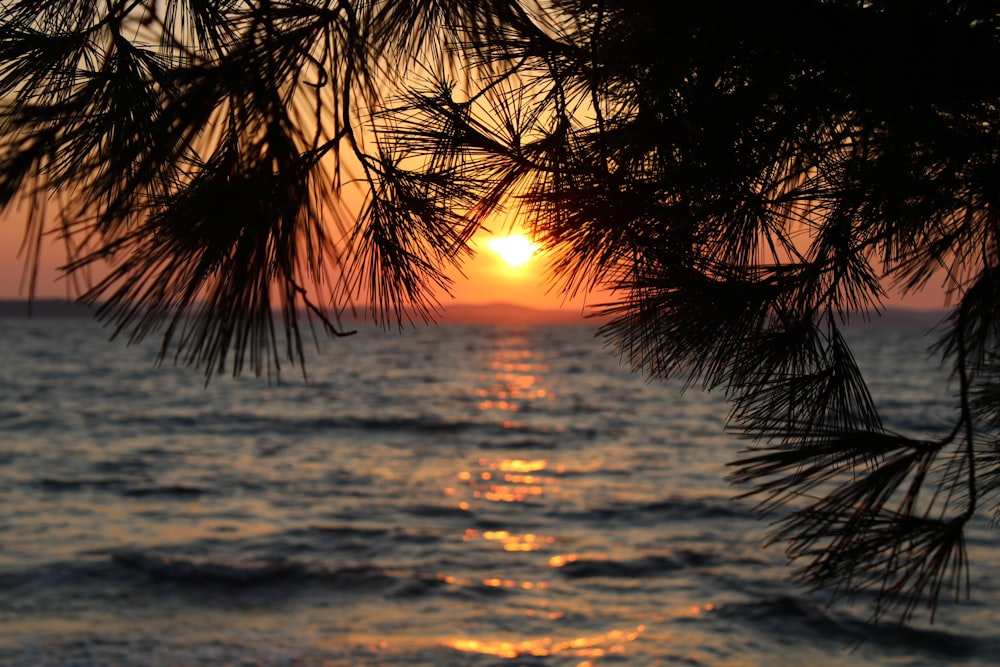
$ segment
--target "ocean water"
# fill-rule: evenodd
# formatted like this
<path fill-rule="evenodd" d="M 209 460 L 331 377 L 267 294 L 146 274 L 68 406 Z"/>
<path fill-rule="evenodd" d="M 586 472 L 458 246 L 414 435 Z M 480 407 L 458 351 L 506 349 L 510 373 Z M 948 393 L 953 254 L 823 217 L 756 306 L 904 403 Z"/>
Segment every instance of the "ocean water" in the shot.
<path fill-rule="evenodd" d="M 934 624 L 884 622 L 860 645 L 852 643 L 869 615 L 864 602 L 836 607 L 791 585 L 780 545 L 762 549 L 768 526 L 724 476 L 743 444 L 723 430 L 727 409 L 720 396 L 648 381 L 623 369 L 586 326 L 435 326 L 388 334 L 372 330 L 326 344 L 310 361 L 308 384 L 292 369 L 277 384 L 254 378 L 216 378 L 207 386 L 197 369 L 153 366 L 155 344 L 127 348 L 89 320 L 3 320 L 0 328 L 0 665 L 531 667 L 1000 664 L 1000 550 L 985 518 L 970 535 L 972 598 L 942 607 Z M 855 331 L 856 351 L 892 426 L 904 430 L 939 428 L 951 412 L 946 377 L 925 359 L 921 328 Z"/>

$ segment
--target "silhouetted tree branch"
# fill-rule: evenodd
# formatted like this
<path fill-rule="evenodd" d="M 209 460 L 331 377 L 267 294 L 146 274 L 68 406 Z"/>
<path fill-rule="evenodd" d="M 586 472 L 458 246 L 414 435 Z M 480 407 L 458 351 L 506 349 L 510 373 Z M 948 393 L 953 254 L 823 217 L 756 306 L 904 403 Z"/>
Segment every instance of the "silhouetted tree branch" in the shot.
<path fill-rule="evenodd" d="M 838 596 L 870 591 L 877 597 L 873 617 L 936 605 L 943 590 L 965 586 L 964 526 L 1000 489 L 998 456 L 1000 208 L 1000 15 L 993 3 L 952 0 L 787 0 L 691 3 L 626 0 L 425 0 L 357 2 L 325 0 L 5 1 L 0 27 L 0 206 L 30 202 L 29 247 L 38 246 L 50 192 L 70 194 L 55 223 L 73 249 L 66 270 L 73 275 L 102 260 L 114 268 L 81 297 L 101 304 L 100 316 L 134 339 L 164 331 L 164 350 L 213 372 L 276 369 L 280 358 L 302 361 L 297 315 L 302 305 L 335 334 L 336 314 L 362 299 L 380 322 L 402 322 L 408 307 L 432 318 L 447 267 L 467 257 L 469 237 L 490 214 L 504 207 L 523 208 L 535 238 L 552 253 L 551 280 L 568 294 L 597 287 L 614 289 L 602 332 L 636 370 L 725 391 L 732 403 L 731 427 L 753 445 L 734 465 L 733 481 L 750 484 L 763 512 L 781 512 L 773 539 L 786 541 L 800 581 Z M 950 432 L 915 439 L 887 431 L 841 331 L 849 318 L 878 315 L 887 285 L 912 293 L 944 274 L 952 308 L 934 348 L 955 377 L 956 419 Z M 288 345 L 282 354 L 270 314 L 279 308 Z M 348 199 L 356 186 L 365 200 L 352 211 Z"/>

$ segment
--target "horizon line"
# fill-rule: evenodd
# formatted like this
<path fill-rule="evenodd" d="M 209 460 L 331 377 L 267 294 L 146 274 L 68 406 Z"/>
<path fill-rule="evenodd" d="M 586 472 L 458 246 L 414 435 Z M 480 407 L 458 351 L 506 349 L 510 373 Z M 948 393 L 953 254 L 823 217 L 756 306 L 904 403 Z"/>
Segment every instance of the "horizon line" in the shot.
<path fill-rule="evenodd" d="M 458 302 L 442 305 L 427 318 L 422 317 L 415 308 L 404 308 L 402 324 L 417 326 L 424 324 L 561 324 L 599 324 L 610 319 L 607 315 L 578 308 L 542 308 L 510 302 L 497 301 L 481 303 Z M 68 318 L 92 318 L 99 304 L 85 304 L 67 297 L 16 298 L 0 298 L 0 318 L 34 318 L 45 319 Z M 872 326 L 900 324 L 937 324 L 949 310 L 945 308 L 924 309 L 891 306 L 876 312 L 858 313 L 849 326 Z M 340 312 L 335 319 L 350 322 L 374 322 L 368 305 L 358 305 Z M 305 316 L 309 313 L 306 309 L 300 309 Z"/>

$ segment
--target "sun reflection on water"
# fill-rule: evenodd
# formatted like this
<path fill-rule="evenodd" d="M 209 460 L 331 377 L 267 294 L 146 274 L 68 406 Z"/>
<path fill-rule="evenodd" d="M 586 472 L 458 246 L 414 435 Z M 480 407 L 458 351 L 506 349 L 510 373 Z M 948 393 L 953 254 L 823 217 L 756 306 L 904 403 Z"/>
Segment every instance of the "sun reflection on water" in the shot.
<path fill-rule="evenodd" d="M 480 531 L 472 528 L 466 530 L 462 540 L 468 542 L 480 539 L 501 544 L 504 551 L 519 552 L 537 551 L 556 541 L 555 537 L 531 533 L 517 534 L 504 530 L 494 530 Z"/>
<path fill-rule="evenodd" d="M 494 459 L 480 458 L 477 463 L 479 470 L 464 470 L 457 473 L 456 479 L 463 484 L 461 494 L 472 500 L 460 500 L 457 504 L 460 509 L 467 510 L 474 505 L 478 506 L 487 503 L 517 503 L 539 498 L 547 493 L 559 493 L 560 487 L 554 483 L 554 476 L 537 474 L 548 469 L 548 464 L 546 460 Z M 441 490 L 445 496 L 460 496 L 460 490 L 454 487 L 445 487 Z M 563 472 L 562 466 L 558 466 L 553 470 L 557 475 Z"/>
<path fill-rule="evenodd" d="M 480 547 L 524 554 L 524 558 L 537 558 L 536 563 L 538 577 L 515 575 L 518 570 L 498 569 L 482 578 L 471 577 L 467 574 L 438 574 L 436 579 L 450 586 L 502 590 L 523 595 L 526 603 L 518 613 L 542 626 L 523 634 L 492 638 L 454 637 L 440 639 L 444 645 L 462 653 L 488 655 L 504 660 L 531 657 L 563 656 L 577 667 L 593 667 L 601 657 L 625 653 L 627 644 L 636 640 L 646 629 L 643 625 L 628 629 L 583 634 L 567 625 L 570 609 L 559 609 L 550 597 L 561 589 L 558 577 L 551 580 L 552 570 L 581 557 L 574 554 L 558 556 L 532 556 L 567 544 L 567 537 L 508 526 L 466 527 L 460 538 L 472 548 Z M 538 428 L 531 413 L 553 406 L 557 396 L 549 380 L 550 369 L 525 340 L 514 336 L 501 340 L 484 361 L 480 387 L 475 392 L 475 404 L 481 416 L 515 439 Z M 514 505 L 521 503 L 540 503 L 561 493 L 561 480 L 566 470 L 564 465 L 536 456 L 483 456 L 456 472 L 453 483 L 442 490 L 463 511 L 486 509 L 518 511 Z"/>
<path fill-rule="evenodd" d="M 445 641 L 445 645 L 458 651 L 491 655 L 505 659 L 514 659 L 526 656 L 543 657 L 565 654 L 588 659 L 576 665 L 582 667 L 593 664 L 588 660 L 606 655 L 624 653 L 627 644 L 637 639 L 645 630 L 645 626 L 641 625 L 632 630 L 615 630 L 605 633 L 562 640 L 548 636 L 515 641 L 505 640 L 486 640 L 466 638 L 451 638 Z"/>
<path fill-rule="evenodd" d="M 508 473 L 526 473 L 544 471 L 547 467 L 547 460 L 542 460 L 505 459 L 489 464 L 495 469 Z M 479 461 L 484 462 L 485 458 Z"/>
<path fill-rule="evenodd" d="M 483 377 L 483 386 L 476 390 L 475 394 L 479 400 L 478 407 L 480 411 L 497 410 L 503 412 L 515 412 L 529 408 L 536 402 L 554 400 L 555 396 L 551 388 L 544 386 L 543 378 L 551 370 L 550 366 L 536 359 L 536 352 L 515 335 L 505 341 L 503 346 L 491 351 L 491 356 L 484 365 L 486 372 Z"/>
<path fill-rule="evenodd" d="M 490 577 L 477 581 L 452 575 L 438 574 L 436 577 L 437 580 L 449 585 L 471 587 L 479 585 L 489 588 L 521 589 L 526 591 L 535 590 L 544 590 L 549 588 L 549 582 L 519 581 L 513 579 L 497 577 Z M 564 615 L 560 612 L 554 615 L 548 614 L 550 618 L 558 618 Z"/>

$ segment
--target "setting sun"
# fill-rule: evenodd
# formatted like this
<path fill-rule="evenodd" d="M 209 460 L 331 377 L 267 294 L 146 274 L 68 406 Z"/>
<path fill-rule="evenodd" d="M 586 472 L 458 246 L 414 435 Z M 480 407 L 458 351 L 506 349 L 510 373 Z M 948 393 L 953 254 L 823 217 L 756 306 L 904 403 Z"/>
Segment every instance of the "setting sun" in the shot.
<path fill-rule="evenodd" d="M 488 240 L 486 244 L 491 250 L 498 254 L 505 263 L 513 267 L 519 267 L 528 262 L 539 247 L 523 235 L 512 235 L 505 237 L 499 237 Z"/>

